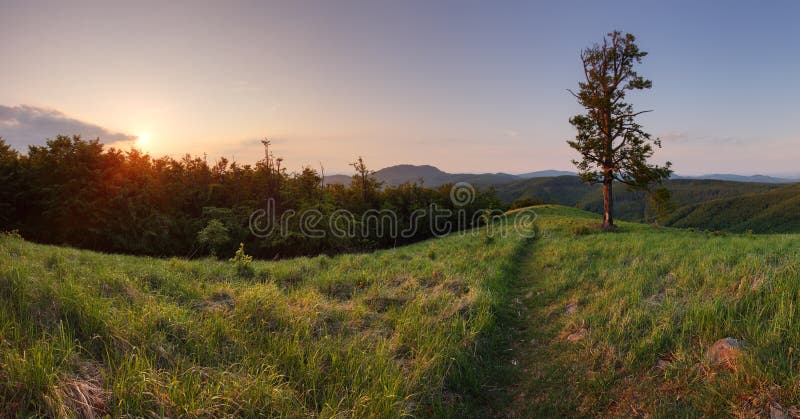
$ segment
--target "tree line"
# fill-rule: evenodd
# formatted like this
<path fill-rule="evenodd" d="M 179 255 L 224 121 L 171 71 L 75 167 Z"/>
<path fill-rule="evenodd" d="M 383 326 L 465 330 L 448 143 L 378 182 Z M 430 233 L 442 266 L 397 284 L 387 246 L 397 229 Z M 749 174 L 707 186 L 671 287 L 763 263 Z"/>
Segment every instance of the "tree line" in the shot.
<path fill-rule="evenodd" d="M 243 242 L 249 254 L 262 258 L 270 258 L 361 251 L 404 244 L 428 238 L 435 234 L 430 228 L 418 228 L 411 236 L 401 237 L 382 234 L 378 225 L 358 226 L 365 234 L 344 237 L 328 234 L 315 238 L 303 233 L 300 217 L 289 218 L 284 233 L 261 238 L 252 234 L 249 227 L 251 215 L 258 210 L 272 210 L 278 218 L 290 211 L 314 210 L 322 219 L 321 225 L 340 209 L 359 217 L 368 211 L 387 210 L 397 214 L 401 230 L 413 222 L 427 226 L 431 205 L 465 212 L 468 222 L 482 209 L 501 207 L 493 190 L 479 191 L 467 206 L 455 208 L 450 198 L 451 185 L 430 188 L 416 182 L 387 187 L 377 181 L 361 158 L 351 165 L 357 170 L 349 185 L 323 184 L 322 174 L 309 166 L 291 174 L 269 150 L 269 142 L 264 142 L 265 156 L 255 164 L 241 164 L 222 158 L 210 164 L 205 158 L 187 155 L 179 159 L 168 157 L 156 158 L 135 149 L 125 151 L 105 146 L 98 140 L 85 140 L 77 136 L 59 136 L 40 146 L 30 146 L 26 154 L 15 151 L 0 138 L 0 231 L 17 231 L 25 238 L 33 241 L 109 252 L 159 256 L 198 257 L 212 254 L 229 258 Z M 455 226 L 458 212 L 454 211 L 451 220 Z"/>

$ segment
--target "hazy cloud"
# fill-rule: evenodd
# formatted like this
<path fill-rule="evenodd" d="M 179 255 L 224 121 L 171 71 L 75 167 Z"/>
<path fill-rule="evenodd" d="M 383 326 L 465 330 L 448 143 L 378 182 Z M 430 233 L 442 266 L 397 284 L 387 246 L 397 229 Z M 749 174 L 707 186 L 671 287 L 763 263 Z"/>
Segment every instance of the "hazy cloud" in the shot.
<path fill-rule="evenodd" d="M 57 110 L 26 105 L 10 106 L 0 105 L 0 136 L 13 147 L 23 151 L 29 145 L 39 145 L 44 144 L 45 140 L 54 138 L 58 135 L 80 135 L 84 138 L 89 139 L 99 138 L 105 144 L 134 141 L 136 137 L 132 135 L 112 131 L 94 124 L 85 122 L 72 118 Z"/>
<path fill-rule="evenodd" d="M 682 131 L 672 131 L 661 134 L 658 136 L 664 144 L 686 144 L 709 145 L 745 145 L 755 143 L 758 139 L 751 138 L 728 136 L 696 135 L 690 135 L 689 133 Z"/>
<path fill-rule="evenodd" d="M 254 85 L 249 82 L 245 81 L 238 81 L 233 83 L 229 90 L 234 93 L 254 93 L 264 91 L 263 87 L 258 86 Z"/>

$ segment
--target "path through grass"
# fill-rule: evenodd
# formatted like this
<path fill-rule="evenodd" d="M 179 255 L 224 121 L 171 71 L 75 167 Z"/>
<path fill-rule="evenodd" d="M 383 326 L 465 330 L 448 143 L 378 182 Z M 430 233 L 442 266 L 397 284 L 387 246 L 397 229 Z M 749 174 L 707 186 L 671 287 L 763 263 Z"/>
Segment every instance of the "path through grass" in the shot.
<path fill-rule="evenodd" d="M 498 411 L 499 416 L 533 417 L 568 416 L 758 416 L 776 412 L 795 413 L 800 402 L 800 368 L 797 351 L 800 347 L 800 235 L 723 235 L 623 224 L 619 233 L 598 233 L 591 227 L 600 221 L 595 216 L 564 208 L 540 207 L 538 220 L 546 237 L 536 242 L 523 264 L 520 312 L 524 321 L 514 340 L 513 358 L 519 383 L 508 388 L 507 407 Z M 746 340 L 745 350 L 732 367 L 713 367 L 705 358 L 706 349 L 723 336 Z"/>

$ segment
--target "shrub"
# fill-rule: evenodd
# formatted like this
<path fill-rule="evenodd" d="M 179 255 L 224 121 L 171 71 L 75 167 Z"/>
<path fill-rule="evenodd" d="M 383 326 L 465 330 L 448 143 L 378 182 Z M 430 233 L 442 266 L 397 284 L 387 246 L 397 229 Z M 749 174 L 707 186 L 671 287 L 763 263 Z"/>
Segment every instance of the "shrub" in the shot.
<path fill-rule="evenodd" d="M 585 224 L 580 224 L 571 226 L 571 232 L 573 236 L 582 236 L 591 234 L 596 233 L 597 229 Z"/>
<path fill-rule="evenodd" d="M 198 233 L 198 241 L 202 244 L 207 245 L 210 251 L 212 256 L 216 256 L 223 246 L 230 241 L 229 231 L 219 220 L 213 219 Z"/>
<path fill-rule="evenodd" d="M 526 197 L 515 200 L 510 207 L 511 210 L 529 207 L 533 206 L 542 205 L 546 203 L 544 200 L 537 198 L 529 197 Z"/>
<path fill-rule="evenodd" d="M 233 258 L 228 261 L 233 262 L 237 276 L 244 278 L 251 278 L 255 275 L 254 269 L 252 266 L 253 257 L 246 254 L 244 250 L 244 243 L 240 243 L 240 245 Z"/>

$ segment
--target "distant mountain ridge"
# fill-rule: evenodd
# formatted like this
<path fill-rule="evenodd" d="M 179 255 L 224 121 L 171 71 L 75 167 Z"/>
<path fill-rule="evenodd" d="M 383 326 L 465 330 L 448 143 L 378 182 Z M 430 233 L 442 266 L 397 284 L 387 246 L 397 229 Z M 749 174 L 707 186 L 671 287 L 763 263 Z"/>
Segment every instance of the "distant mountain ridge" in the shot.
<path fill-rule="evenodd" d="M 676 175 L 672 176 L 672 179 L 695 179 L 716 180 L 720 180 L 742 182 L 765 183 L 793 183 L 800 182 L 800 179 L 796 179 L 782 178 L 763 175 L 753 175 L 749 176 L 730 174 L 706 174 L 708 175 L 692 176 L 682 176 Z"/>
<path fill-rule="evenodd" d="M 505 173 L 484 173 L 480 174 L 466 173 L 448 173 L 430 165 L 418 165 L 402 164 L 380 169 L 374 173 L 375 178 L 388 186 L 396 186 L 407 182 L 420 183 L 429 187 L 436 187 L 447 183 L 468 182 L 477 186 L 489 186 L 509 183 L 523 178 L 519 176 Z M 351 176 L 343 175 L 325 176 L 325 184 L 346 184 L 350 182 Z M 536 174 L 527 174 L 534 178 Z"/>
<path fill-rule="evenodd" d="M 468 182 L 478 186 L 502 185 L 526 179 L 546 178 L 564 176 L 576 176 L 576 172 L 557 170 L 549 170 L 535 171 L 521 174 L 495 173 L 451 173 L 445 172 L 432 165 L 420 165 L 402 164 L 384 168 L 375 172 L 375 177 L 387 186 L 394 186 L 409 182 L 421 183 L 429 187 L 436 187 L 447 183 Z M 698 176 L 687 176 L 673 175 L 672 180 L 716 180 L 757 183 L 789 183 L 800 182 L 800 179 L 792 179 L 760 175 L 749 176 L 730 174 L 709 174 Z M 346 184 L 350 182 L 352 176 L 337 174 L 325 176 L 325 184 Z"/>
<path fill-rule="evenodd" d="M 759 175 L 749 176 L 726 174 L 711 174 L 700 176 L 674 176 L 663 184 L 672 192 L 672 201 L 676 208 L 665 221 L 666 226 L 691 227 L 715 230 L 745 231 L 751 230 L 757 233 L 800 232 L 800 180 Z M 389 187 L 408 182 L 420 182 L 428 187 L 436 187 L 447 183 L 468 182 L 479 188 L 494 186 L 499 199 L 507 205 L 520 198 L 533 198 L 540 201 L 574 207 L 593 212 L 602 213 L 603 201 L 600 185 L 589 185 L 572 172 L 553 170 L 545 170 L 515 175 L 506 173 L 462 174 L 447 173 L 431 165 L 417 165 L 402 164 L 375 171 L 375 177 Z M 617 218 L 630 221 L 653 221 L 653 211 L 645 194 L 620 187 L 615 189 L 615 206 Z M 353 177 L 345 175 L 334 175 L 325 177 L 325 184 L 348 184 Z"/>

